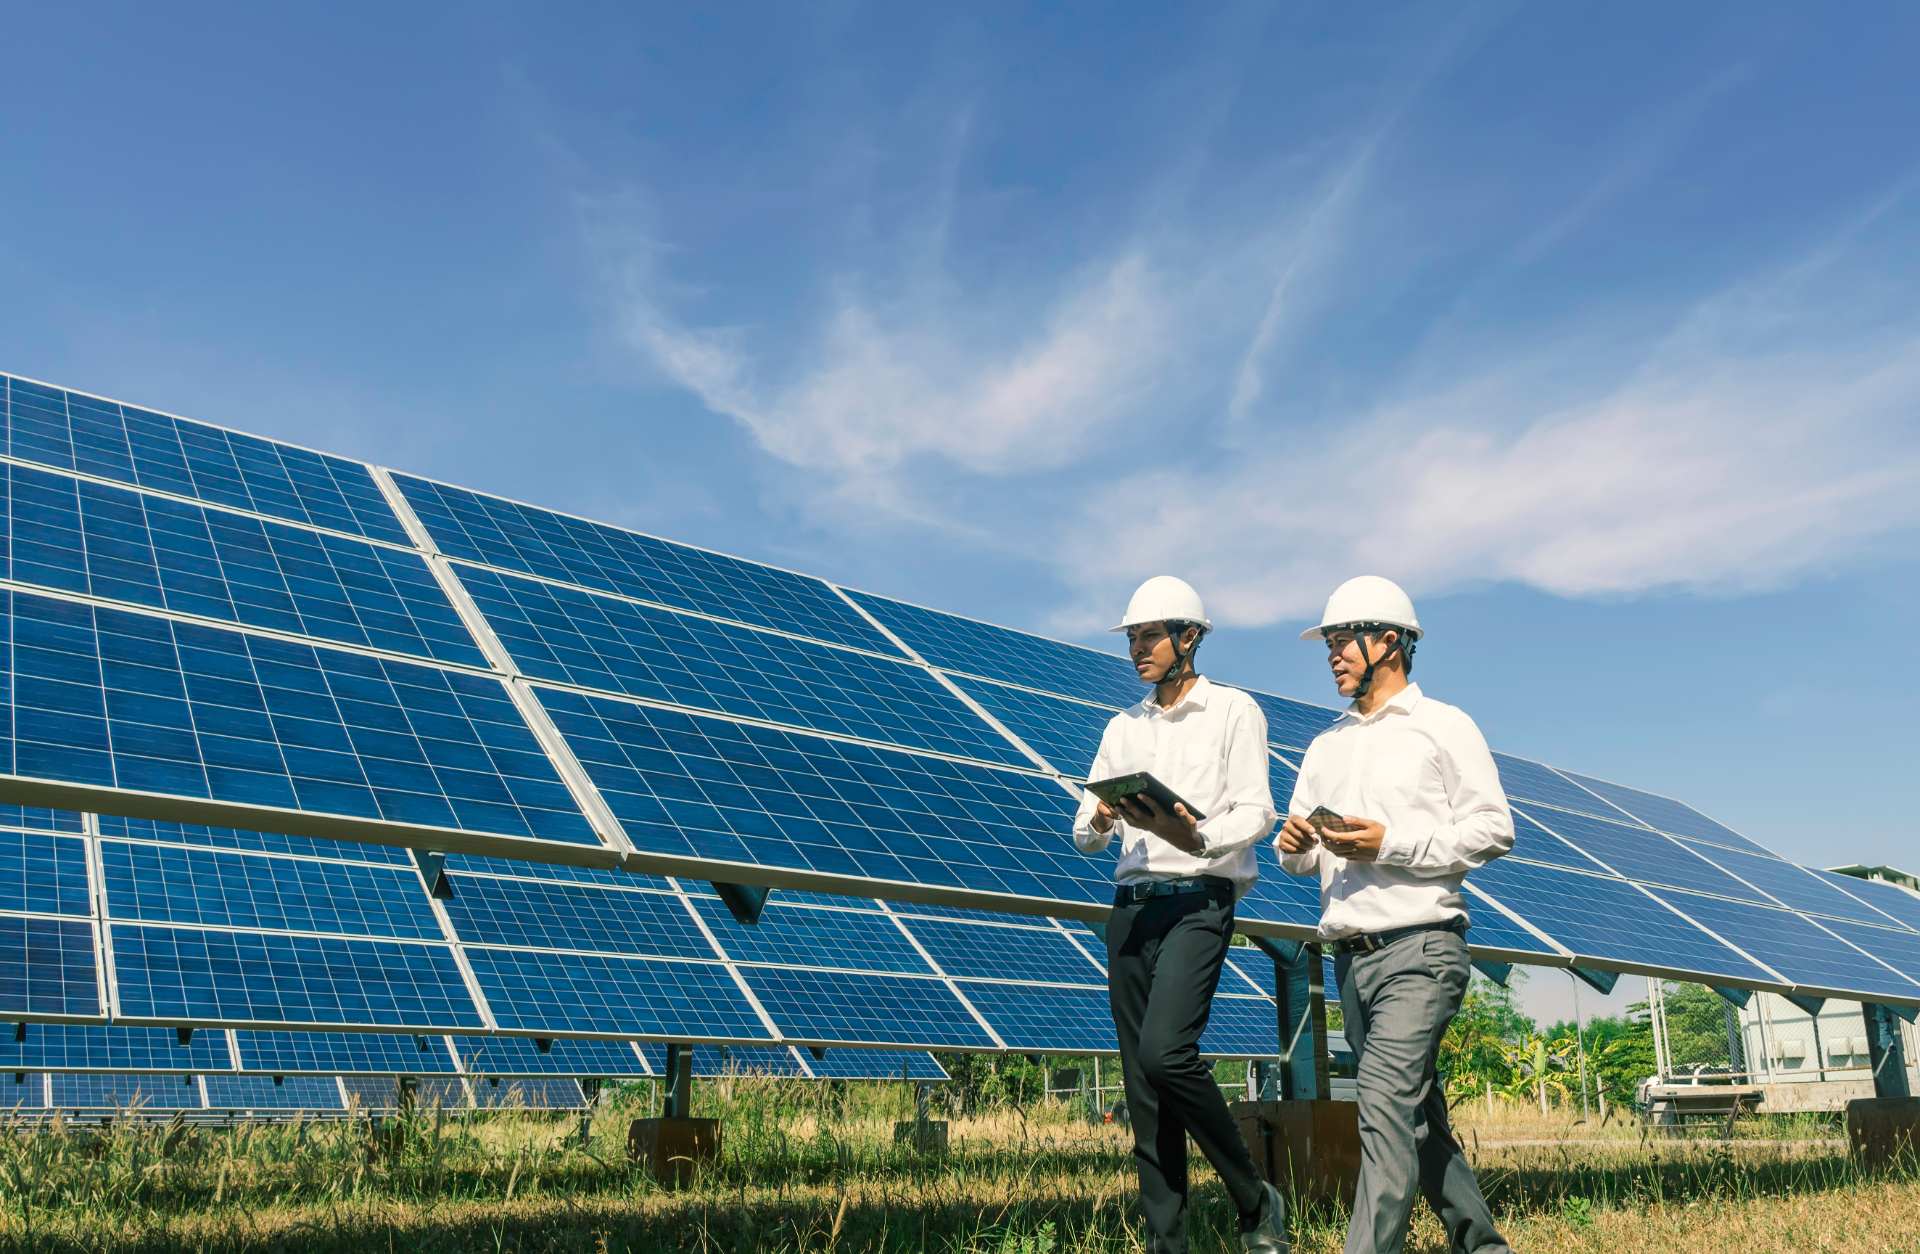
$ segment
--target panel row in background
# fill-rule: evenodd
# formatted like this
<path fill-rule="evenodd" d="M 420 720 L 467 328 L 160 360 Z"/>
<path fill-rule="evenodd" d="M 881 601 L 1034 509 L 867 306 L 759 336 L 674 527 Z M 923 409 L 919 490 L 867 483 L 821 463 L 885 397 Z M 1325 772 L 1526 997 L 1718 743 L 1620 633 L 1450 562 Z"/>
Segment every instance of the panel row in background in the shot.
<path fill-rule="evenodd" d="M 0 1071 L 114 1074 L 296 1076 L 461 1076 L 478 1080 L 550 1078 L 637 1079 L 662 1077 L 667 1069 L 665 1044 L 597 1039 L 450 1036 L 234 1030 L 200 1030 L 183 1037 L 173 1029 L 100 1025 L 36 1024 L 0 1039 Z M 867 1049 L 805 1050 L 793 1046 L 694 1046 L 694 1074 L 705 1078 L 746 1072 L 794 1078 L 944 1080 L 946 1071 L 926 1052 Z"/>
<path fill-rule="evenodd" d="M 394 1077 L 332 1076 L 187 1075 L 183 1076 L 29 1072 L 0 1075 L 0 1116 L 23 1118 L 61 1117 L 65 1119 L 196 1116 L 209 1119 L 319 1117 L 392 1112 L 400 1107 L 400 1087 Z M 425 1078 L 416 1083 L 412 1099 L 417 1106 L 453 1110 L 495 1110 L 578 1111 L 591 1104 L 579 1081 L 568 1078 L 497 1079 Z"/>
<path fill-rule="evenodd" d="M 129 609 L 14 593 L 15 771 L 59 771 L 90 786 L 207 797 L 598 848 L 593 834 L 494 677 L 429 663 L 473 664 L 471 628 L 432 578 L 418 536 L 438 552 L 522 673 L 647 864 L 722 878 L 947 895 L 1097 914 L 1107 894 L 1105 862 L 1076 855 L 1059 837 L 1072 798 L 1023 762 L 1072 778 L 1090 758 L 1104 720 L 1141 691 L 1125 659 L 426 480 L 397 475 L 391 497 L 368 466 L 31 383 L 5 380 L 4 455 L 20 460 L 5 480 L 12 580 Z M 1786 862 L 1687 806 L 1653 794 L 1502 755 L 1500 771 L 1522 814 L 1516 855 L 1479 879 L 1477 944 L 1489 956 L 1709 977 L 1724 983 L 1912 1002 L 1911 904 Z M 1315 916 L 1311 888 L 1270 875 L 1240 909 L 1247 929 L 1304 936 Z M 1276 795 L 1291 793 L 1291 758 L 1336 712 L 1258 692 L 1275 749 Z M 481 978 L 540 985 L 550 973 L 521 953 Z M 13 926 L 42 948 L 72 945 L 73 934 L 46 918 Z M 1607 934 L 1617 909 L 1647 924 L 1637 936 Z M 232 942 L 208 947 L 210 963 L 250 957 Z M 155 959 L 164 967 L 178 938 L 151 933 Z M 1031 760 L 976 713 L 1017 734 Z"/>
<path fill-rule="evenodd" d="M 0 1017 L 31 1019 L 63 1015 L 127 1025 L 368 1030 L 728 1043 L 1065 1052 L 1114 1048 L 1100 937 L 1085 924 L 793 892 L 777 893 L 752 924 L 742 923 L 711 887 L 616 872 L 454 856 L 445 859 L 438 897 L 406 853 L 373 846 L 147 821 L 27 814 L 53 829 L 0 831 L 0 904 L 0 935 L 20 938 L 0 955 Z M 1278 1049 L 1275 1013 L 1259 968 L 1271 962 L 1249 948 L 1223 986 L 1204 1048 L 1218 1056 L 1269 1057 Z M 57 943 L 36 940 L 49 927 Z"/>

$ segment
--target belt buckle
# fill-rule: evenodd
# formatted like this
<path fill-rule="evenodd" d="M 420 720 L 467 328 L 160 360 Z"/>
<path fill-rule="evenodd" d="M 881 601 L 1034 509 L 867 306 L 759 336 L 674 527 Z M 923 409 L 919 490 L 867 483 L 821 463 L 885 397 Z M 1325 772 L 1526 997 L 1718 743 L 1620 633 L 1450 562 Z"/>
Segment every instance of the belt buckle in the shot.
<path fill-rule="evenodd" d="M 1380 945 L 1379 937 L 1375 934 L 1367 933 L 1362 933 L 1354 938 L 1353 943 L 1361 953 L 1370 955 L 1379 951 Z"/>
<path fill-rule="evenodd" d="M 1137 904 L 1151 899 L 1153 895 L 1153 884 L 1138 882 L 1124 886 L 1130 903 Z"/>

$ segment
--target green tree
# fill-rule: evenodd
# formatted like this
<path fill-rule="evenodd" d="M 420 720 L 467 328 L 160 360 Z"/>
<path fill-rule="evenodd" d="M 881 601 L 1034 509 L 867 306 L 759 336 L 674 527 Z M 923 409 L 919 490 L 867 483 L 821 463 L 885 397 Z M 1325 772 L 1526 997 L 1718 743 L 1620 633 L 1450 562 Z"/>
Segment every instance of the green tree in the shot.
<path fill-rule="evenodd" d="M 1476 973 L 1470 982 L 1459 1011 L 1442 1041 L 1438 1067 L 1445 1078 L 1448 1101 L 1453 1104 L 1484 1092 L 1489 1085 L 1503 1091 L 1510 1082 L 1512 1069 L 1507 1050 L 1535 1033 L 1535 1023 L 1515 1003 L 1515 987 L 1524 975 L 1516 969 L 1505 988 Z"/>

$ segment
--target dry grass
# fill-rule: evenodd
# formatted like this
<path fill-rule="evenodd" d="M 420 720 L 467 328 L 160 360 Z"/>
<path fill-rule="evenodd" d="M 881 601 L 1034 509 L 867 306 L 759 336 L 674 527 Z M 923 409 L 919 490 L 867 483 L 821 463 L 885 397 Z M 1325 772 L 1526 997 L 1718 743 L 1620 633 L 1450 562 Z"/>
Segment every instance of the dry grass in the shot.
<path fill-rule="evenodd" d="M 363 1129 L 326 1125 L 218 1130 L 127 1126 L 107 1131 L 19 1129 L 0 1139 L 0 1247 L 45 1250 L 404 1250 L 411 1254 L 458 1250 L 953 1251 L 1005 1254 L 1138 1251 L 1128 1136 L 1118 1128 L 1087 1125 L 1059 1105 L 954 1119 L 946 1158 L 924 1159 L 892 1146 L 893 1120 L 909 1113 L 902 1086 L 852 1086 L 841 1107 L 823 1087 L 743 1081 L 701 1100 L 727 1121 L 725 1157 L 689 1189 L 669 1192 L 626 1161 L 622 1139 L 634 1106 L 601 1112 L 590 1146 L 572 1144 L 573 1118 L 512 1113 L 465 1121 L 418 1117 L 375 1148 Z M 1649 1139 L 1631 1122 L 1583 1123 L 1524 1109 L 1462 1110 L 1461 1130 L 1514 1247 L 1529 1251 L 1920 1250 L 1920 1181 L 1910 1174 L 1874 1180 L 1855 1171 L 1832 1127 L 1813 1121 L 1744 1124 L 1734 1141 Z M 1225 1199 L 1202 1169 L 1193 1219 L 1198 1254 L 1237 1248 Z M 1323 1211 L 1302 1216 L 1296 1248 L 1316 1254 L 1338 1250 L 1345 1216 Z M 1445 1250 L 1437 1225 L 1422 1213 L 1410 1250 Z"/>

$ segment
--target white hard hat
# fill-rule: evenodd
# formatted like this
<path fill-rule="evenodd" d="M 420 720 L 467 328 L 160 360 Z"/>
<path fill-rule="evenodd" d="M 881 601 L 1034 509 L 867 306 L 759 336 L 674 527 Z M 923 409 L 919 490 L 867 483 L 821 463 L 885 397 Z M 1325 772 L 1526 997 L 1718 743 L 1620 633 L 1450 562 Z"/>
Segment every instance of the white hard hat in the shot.
<path fill-rule="evenodd" d="M 1150 578 L 1140 585 L 1131 598 L 1121 621 L 1109 630 L 1119 632 L 1140 624 L 1172 621 L 1196 623 L 1206 630 L 1211 630 L 1211 624 L 1205 613 L 1199 594 L 1185 581 L 1171 575 L 1161 575 Z"/>
<path fill-rule="evenodd" d="M 1301 633 L 1301 640 L 1318 640 L 1327 630 L 1365 623 L 1376 623 L 1401 629 L 1409 639 L 1417 641 L 1422 633 L 1412 602 L 1406 592 L 1393 581 L 1380 576 L 1364 575 L 1347 580 L 1334 590 L 1327 603 L 1320 624 Z"/>

